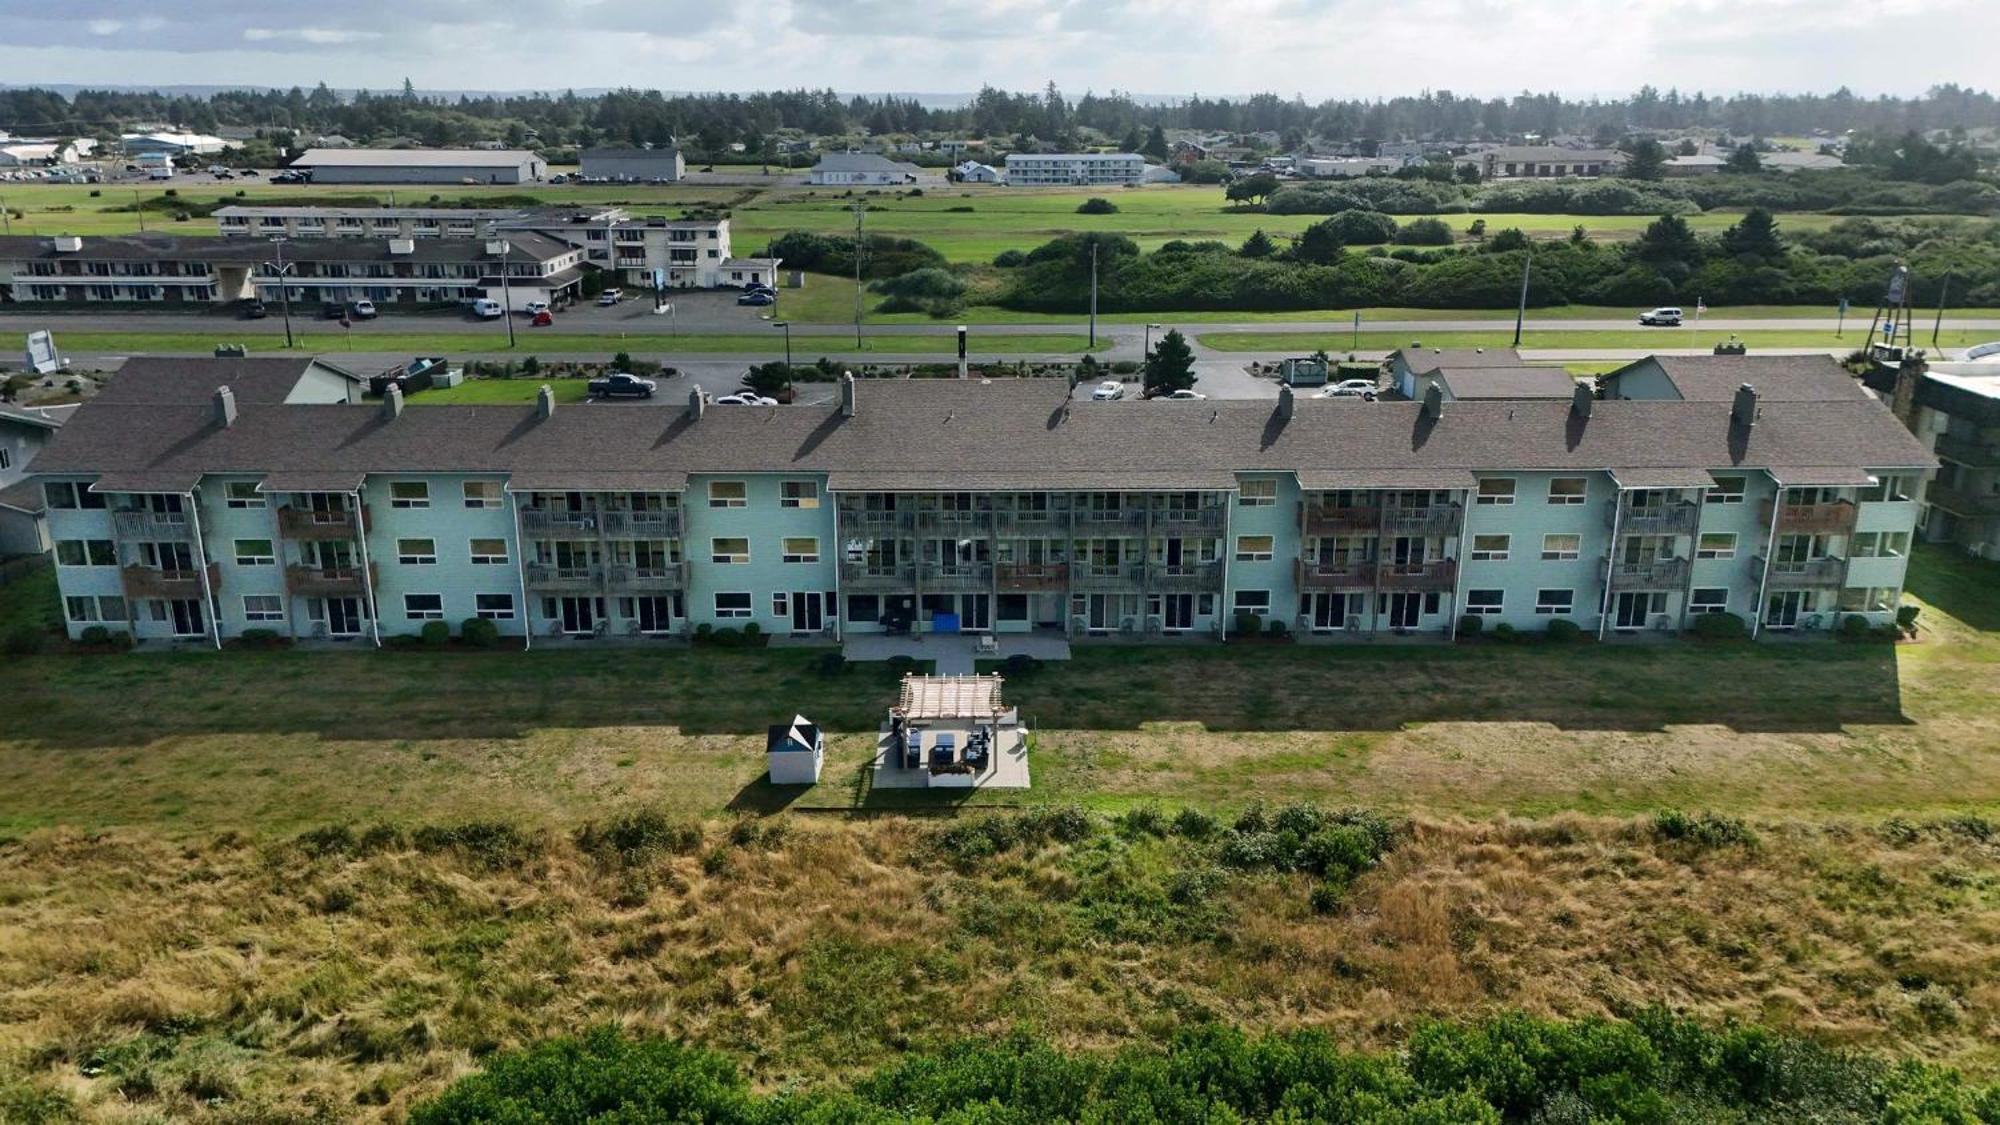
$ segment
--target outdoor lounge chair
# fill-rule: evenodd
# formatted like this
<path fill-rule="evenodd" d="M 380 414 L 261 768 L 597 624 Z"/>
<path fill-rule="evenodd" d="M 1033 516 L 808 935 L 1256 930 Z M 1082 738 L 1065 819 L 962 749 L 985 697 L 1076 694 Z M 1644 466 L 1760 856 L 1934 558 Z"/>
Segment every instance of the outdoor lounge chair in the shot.
<path fill-rule="evenodd" d="M 921 734 L 918 729 L 913 728 L 906 730 L 902 743 L 902 764 L 905 769 L 916 769 L 922 767 Z"/>
<path fill-rule="evenodd" d="M 950 733 L 941 733 L 936 736 L 931 752 L 930 763 L 933 767 L 953 764 L 956 756 L 956 737 Z"/>
<path fill-rule="evenodd" d="M 973 732 L 969 740 L 965 755 L 965 763 L 975 769 L 985 769 L 990 760 L 990 740 L 985 730 L 981 729 Z"/>

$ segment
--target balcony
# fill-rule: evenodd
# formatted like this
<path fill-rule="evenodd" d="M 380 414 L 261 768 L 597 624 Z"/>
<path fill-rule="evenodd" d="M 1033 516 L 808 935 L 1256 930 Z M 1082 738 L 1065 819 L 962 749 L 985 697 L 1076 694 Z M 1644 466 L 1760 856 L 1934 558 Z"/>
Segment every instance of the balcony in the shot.
<path fill-rule="evenodd" d="M 1613 591 L 1640 591 L 1677 590 L 1685 587 L 1689 574 L 1689 561 L 1684 558 L 1655 558 L 1641 561 L 1613 560 L 1608 562 L 1608 583 Z"/>
<path fill-rule="evenodd" d="M 1936 440 L 1935 451 L 1939 457 L 1971 468 L 2000 468 L 2000 438 L 1982 440 L 1941 434 Z"/>
<path fill-rule="evenodd" d="M 1769 563 L 1766 590 L 1776 590 L 1839 587 L 1845 584 L 1846 560 L 1832 557 L 1795 561 L 1774 560 Z M 1762 568 L 1764 560 L 1760 557 L 1753 559 L 1753 565 Z"/>
<path fill-rule="evenodd" d="M 926 510 L 918 513 L 918 526 L 926 531 L 947 534 L 973 534 L 984 535 L 992 529 L 994 513 L 989 510 Z"/>
<path fill-rule="evenodd" d="M 1341 562 L 1301 559 L 1295 561 L 1295 578 L 1299 589 L 1315 590 L 1372 589 L 1376 580 L 1377 564 L 1372 560 L 1356 560 Z"/>
<path fill-rule="evenodd" d="M 915 512 L 841 507 L 839 511 L 839 521 L 843 531 L 875 537 L 891 535 L 900 531 L 907 531 L 915 525 Z"/>
<path fill-rule="evenodd" d="M 682 518 L 679 509 L 661 509 L 663 510 L 611 511 L 599 513 L 605 534 L 612 537 L 643 539 L 677 538 L 681 536 Z"/>
<path fill-rule="evenodd" d="M 1390 507 L 1383 509 L 1381 527 L 1384 534 L 1432 537 L 1453 535 L 1459 525 L 1461 507 L 1455 503 L 1425 507 Z"/>
<path fill-rule="evenodd" d="M 333 597 L 362 596 L 366 589 L 363 573 L 359 567 L 327 567 L 296 565 L 287 565 L 285 572 L 286 589 L 294 596 Z"/>
<path fill-rule="evenodd" d="M 1004 538 L 1020 538 L 1065 537 L 1069 529 L 1069 512 L 1065 510 L 1041 510 L 1037 511 L 1000 511 L 993 514 L 996 534 Z"/>
<path fill-rule="evenodd" d="M 1346 534 L 1373 533 L 1380 529 L 1382 521 L 1382 509 L 1373 506 L 1346 507 L 1307 501 L 1304 505 L 1304 533 L 1309 536 L 1322 536 Z"/>
<path fill-rule="evenodd" d="M 1146 567 L 1146 587 L 1149 591 L 1166 592 L 1210 591 L 1220 589 L 1222 567 L 1219 561 L 1176 564 L 1152 563 Z"/>
<path fill-rule="evenodd" d="M 595 534 L 602 523 L 603 514 L 593 510 L 573 511 L 527 508 L 520 511 L 523 530 L 529 534 L 565 534 L 576 533 Z"/>
<path fill-rule="evenodd" d="M 1378 567 L 1377 577 L 1379 587 L 1384 590 L 1417 591 L 1447 591 L 1454 588 L 1456 577 L 1455 561 L 1449 560 L 1437 560 L 1423 563 L 1406 563 L 1382 562 Z"/>
<path fill-rule="evenodd" d="M 1218 505 L 1193 509 L 1160 509 L 1154 513 L 1152 529 L 1155 534 L 1168 536 L 1183 535 L 1219 536 L 1224 531 L 1227 521 L 1227 511 L 1225 507 Z"/>
<path fill-rule="evenodd" d="M 1072 587 L 1079 591 L 1129 591 L 1139 589 L 1143 580 L 1143 568 L 1137 564 L 1103 564 L 1081 563 L 1072 565 Z"/>
<path fill-rule="evenodd" d="M 951 561 L 947 562 L 928 562 L 923 565 L 921 584 L 926 592 L 946 592 L 951 591 L 978 592 L 990 589 L 993 581 L 993 566 L 989 563 Z"/>
<path fill-rule="evenodd" d="M 1650 535 L 1693 535 L 1696 531 L 1699 519 L 1699 508 L 1691 502 L 1679 502 L 1641 507 L 1634 507 L 1621 500 L 1616 506 L 1607 506 L 1607 526 L 1615 526 L 1619 534 Z"/>
<path fill-rule="evenodd" d="M 159 599 L 176 600 L 199 599 L 204 595 L 202 576 L 198 569 L 173 570 L 141 565 L 126 565 L 121 572 L 123 586 L 127 597 L 134 599 Z M 219 567 L 211 563 L 208 569 L 209 589 L 220 589 Z"/>
<path fill-rule="evenodd" d="M 1928 503 L 1956 515 L 1978 517 L 2000 515 L 2000 494 L 1980 495 L 1950 486 L 1941 481 L 1934 480 L 1927 486 L 1926 499 Z"/>
<path fill-rule="evenodd" d="M 850 592 L 902 592 L 914 589 L 916 573 L 914 565 L 847 561 L 840 565 L 840 577 L 843 588 Z"/>
<path fill-rule="evenodd" d="M 144 509 L 117 510 L 113 514 L 114 528 L 120 537 L 135 539 L 178 541 L 192 539 L 191 516 L 186 512 L 158 512 Z"/>
<path fill-rule="evenodd" d="M 358 520 L 355 510 L 317 510 L 293 507 L 281 507 L 278 511 L 279 528 L 282 535 L 289 539 L 315 541 L 353 539 L 369 525 L 367 506 L 360 508 Z"/>
<path fill-rule="evenodd" d="M 1147 526 L 1147 515 L 1143 509 L 1082 509 L 1075 513 L 1075 534 L 1080 538 L 1143 535 Z"/>
<path fill-rule="evenodd" d="M 1844 535 L 1852 532 L 1855 524 L 1857 509 L 1853 501 L 1842 500 L 1829 503 L 1789 503 L 1776 506 L 1776 531 L 1781 534 L 1787 533 Z M 1773 502 L 1768 499 L 1762 502 L 1761 511 L 1763 522 L 1770 523 L 1773 516 Z"/>
<path fill-rule="evenodd" d="M 1000 564 L 995 568 L 997 586 L 1002 591 L 1014 592 L 1033 591 L 1062 591 L 1067 588 L 1069 577 L 1069 567 L 1065 564 L 1056 563 L 1052 564 Z"/>
<path fill-rule="evenodd" d="M 561 565 L 542 563 L 530 563 L 524 569 L 524 580 L 531 589 L 547 592 L 597 593 L 602 589 L 606 575 L 605 567 L 598 565 Z"/>
<path fill-rule="evenodd" d="M 617 564 L 607 568 L 606 579 L 612 592 L 638 594 L 678 590 L 686 588 L 686 564 L 682 562 L 643 564 Z"/>

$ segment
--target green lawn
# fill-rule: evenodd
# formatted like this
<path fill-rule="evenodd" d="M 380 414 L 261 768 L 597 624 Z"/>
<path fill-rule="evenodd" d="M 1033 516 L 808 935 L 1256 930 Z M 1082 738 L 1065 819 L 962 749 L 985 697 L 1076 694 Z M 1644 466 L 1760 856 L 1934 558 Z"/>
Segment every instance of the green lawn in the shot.
<path fill-rule="evenodd" d="M 675 354 L 760 354 L 783 358 L 783 339 L 776 334 L 587 334 L 522 330 L 512 354 L 524 356 L 609 353 L 623 351 Z M 84 332 L 64 333 L 61 340 L 66 351 L 118 354 L 168 353 L 205 354 L 219 344 L 244 344 L 254 355 L 284 350 L 282 330 L 245 329 L 234 323 L 214 333 L 124 333 Z M 463 333 L 372 332 L 352 337 L 337 332 L 295 334 L 297 350 L 337 356 L 341 351 L 360 350 L 452 355 L 509 353 L 502 338 Z M 863 354 L 956 354 L 954 336 L 870 333 L 859 350 L 848 336 L 794 337 L 793 351 L 798 358 Z M 1084 352 L 1089 344 L 1086 335 L 1049 333 L 994 337 L 988 343 L 992 350 L 1012 354 Z M 1110 342 L 1101 338 L 1097 347 L 1108 347 Z"/>
<path fill-rule="evenodd" d="M 1520 347 L 1530 349 L 1647 349 L 1706 348 L 1734 336 L 1752 348 L 1823 348 L 1831 351 L 1859 348 L 1865 340 L 1865 328 L 1838 336 L 1832 331 L 1753 330 L 1736 333 L 1685 330 L 1637 329 L 1622 331 L 1581 331 L 1539 330 L 1531 319 L 1523 332 Z M 1196 338 L 1204 347 L 1226 352 L 1387 350 L 1409 346 L 1417 339 L 1426 347 L 1498 347 L 1511 345 L 1514 333 L 1510 325 L 1490 331 L 1400 332 L 1319 332 L 1203 332 Z M 1943 347 L 1962 347 L 1992 338 L 1993 331 L 1964 329 L 1944 331 L 1938 339 Z"/>

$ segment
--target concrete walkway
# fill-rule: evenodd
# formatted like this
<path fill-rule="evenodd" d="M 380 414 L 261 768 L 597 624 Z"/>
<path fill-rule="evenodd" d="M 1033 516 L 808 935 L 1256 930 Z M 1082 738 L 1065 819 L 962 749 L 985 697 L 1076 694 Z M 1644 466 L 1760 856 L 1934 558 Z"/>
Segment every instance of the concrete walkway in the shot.
<path fill-rule="evenodd" d="M 977 656 L 977 637 L 959 634 L 927 634 L 912 636 L 865 634 L 848 638 L 843 645 L 843 654 L 849 661 L 885 661 L 901 656 L 934 663 L 937 675 L 968 675 L 974 673 Z M 997 655 L 988 655 L 985 659 L 1002 659 L 1015 655 L 1028 655 L 1040 660 L 1066 660 L 1070 658 L 1070 644 L 1063 637 L 1029 634 L 999 636 Z"/>

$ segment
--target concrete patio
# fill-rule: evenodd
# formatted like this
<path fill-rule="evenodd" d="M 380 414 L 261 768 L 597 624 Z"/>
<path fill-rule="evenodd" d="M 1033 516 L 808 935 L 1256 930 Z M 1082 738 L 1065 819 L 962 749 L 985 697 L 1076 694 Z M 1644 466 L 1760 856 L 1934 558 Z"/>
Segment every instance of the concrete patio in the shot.
<path fill-rule="evenodd" d="M 937 675 L 966 675 L 974 672 L 976 659 L 996 660 L 1015 655 L 1028 655 L 1040 660 L 1068 660 L 1071 654 L 1069 642 L 1060 636 L 1044 634 L 1000 635 L 997 639 L 997 653 L 979 654 L 977 636 L 962 634 L 937 634 L 903 635 L 864 634 L 846 638 L 842 654 L 850 661 L 886 661 L 899 656 L 906 656 L 919 661 L 935 661 Z"/>
<path fill-rule="evenodd" d="M 953 773 L 933 774 L 927 766 L 910 769 L 903 767 L 889 724 L 883 724 L 879 731 L 871 777 L 872 787 L 880 789 L 1026 789 L 1030 787 L 1026 728 L 1004 721 L 998 728 L 994 749 L 985 768 L 975 773 Z M 926 759 L 939 734 L 951 734 L 962 754 L 975 724 L 968 722 L 962 726 L 946 725 L 927 727 L 922 731 L 922 744 Z"/>

